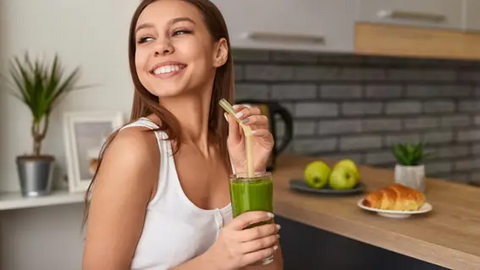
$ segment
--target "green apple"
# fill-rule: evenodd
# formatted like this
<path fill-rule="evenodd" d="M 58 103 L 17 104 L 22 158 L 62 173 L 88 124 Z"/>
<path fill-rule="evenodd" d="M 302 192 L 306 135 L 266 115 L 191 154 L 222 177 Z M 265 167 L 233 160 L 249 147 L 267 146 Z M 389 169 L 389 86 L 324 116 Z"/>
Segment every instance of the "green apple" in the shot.
<path fill-rule="evenodd" d="M 333 169 L 334 171 L 336 168 L 343 167 L 348 167 L 355 171 L 356 175 L 356 183 L 359 183 L 360 181 L 360 175 L 357 167 L 354 161 L 350 159 L 343 159 L 336 163 L 336 164 Z"/>
<path fill-rule="evenodd" d="M 304 175 L 307 185 L 313 188 L 320 189 L 325 187 L 328 183 L 329 178 L 331 173 L 331 169 L 327 164 L 322 161 L 314 161 L 306 165 L 304 171 Z"/>
<path fill-rule="evenodd" d="M 356 165 L 354 161 L 350 159 L 343 159 L 336 163 L 333 169 L 344 166 L 349 167 L 356 171 L 358 170 Z"/>
<path fill-rule="evenodd" d="M 351 189 L 354 188 L 357 183 L 357 172 L 350 167 L 342 166 L 335 168 L 331 173 L 329 180 L 329 185 L 332 189 L 339 190 Z"/>

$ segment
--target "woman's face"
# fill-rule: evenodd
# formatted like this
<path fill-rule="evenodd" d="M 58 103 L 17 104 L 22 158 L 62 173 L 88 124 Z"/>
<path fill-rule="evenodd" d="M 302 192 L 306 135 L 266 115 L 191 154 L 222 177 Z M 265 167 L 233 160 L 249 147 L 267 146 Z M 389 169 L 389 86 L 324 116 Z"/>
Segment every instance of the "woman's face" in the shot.
<path fill-rule="evenodd" d="M 205 25 L 200 12 L 193 6 L 187 2 L 176 0 L 160 0 L 151 4 L 144 9 L 137 22 L 135 36 L 136 48 L 135 61 L 137 74 L 142 85 L 153 94 L 160 97 L 170 97 L 184 94 L 192 90 L 202 91 L 209 82 L 213 81 L 216 67 L 223 65 L 227 56 L 225 42 L 217 42 L 213 41 Z"/>

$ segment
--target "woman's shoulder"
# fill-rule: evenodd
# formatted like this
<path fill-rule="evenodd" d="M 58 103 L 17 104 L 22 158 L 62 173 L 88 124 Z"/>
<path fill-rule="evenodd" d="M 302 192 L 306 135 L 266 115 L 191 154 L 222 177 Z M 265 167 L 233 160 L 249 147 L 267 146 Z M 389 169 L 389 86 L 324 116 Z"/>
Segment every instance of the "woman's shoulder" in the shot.
<path fill-rule="evenodd" d="M 139 130 L 151 130 L 153 129 L 158 130 L 161 122 L 157 120 L 153 117 L 149 116 L 147 117 L 141 117 L 129 122 L 118 129 L 118 131 L 128 130 L 134 128 L 132 129 Z"/>
<path fill-rule="evenodd" d="M 156 136 L 152 130 L 155 126 L 137 125 L 137 122 L 135 122 L 130 125 L 127 125 L 119 130 L 111 142 L 111 145 L 108 147 L 114 157 L 115 156 L 120 155 L 126 158 L 143 161 L 146 158 L 150 158 L 156 147 L 152 147 L 157 144 Z"/>
<path fill-rule="evenodd" d="M 156 182 L 156 176 L 159 172 L 160 156 L 158 151 L 156 138 L 153 132 L 145 132 L 150 130 L 148 127 L 136 126 L 119 130 L 112 139 L 103 154 L 101 165 L 98 172 L 99 182 L 113 190 L 123 189 L 125 188 L 135 190 L 136 194 L 146 192 L 149 196 Z M 145 181 L 151 180 L 152 185 L 145 185 Z"/>
<path fill-rule="evenodd" d="M 137 168 L 146 169 L 145 166 L 158 165 L 160 157 L 157 136 L 153 130 L 158 128 L 158 125 L 153 121 L 145 117 L 144 117 L 130 123 L 117 130 L 112 137 L 110 143 L 106 148 L 103 155 L 105 163 L 109 163 L 120 168 L 126 168 L 122 167 L 122 164 L 135 171 Z M 154 170 L 156 167 L 148 168 Z"/>

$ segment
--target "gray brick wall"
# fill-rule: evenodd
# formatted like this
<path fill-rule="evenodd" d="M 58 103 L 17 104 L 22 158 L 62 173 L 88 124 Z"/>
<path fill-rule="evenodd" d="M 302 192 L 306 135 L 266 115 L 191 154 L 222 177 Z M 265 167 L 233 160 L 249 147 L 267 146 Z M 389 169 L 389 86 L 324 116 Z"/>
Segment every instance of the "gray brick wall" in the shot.
<path fill-rule="evenodd" d="M 308 155 L 319 155 L 328 158 L 350 158 L 362 164 L 393 169 L 395 160 L 390 151 L 392 143 L 425 141 L 429 149 L 437 154 L 426 162 L 428 176 L 442 178 L 454 181 L 480 181 L 480 62 L 414 59 L 320 54 L 310 53 L 251 50 L 234 50 L 237 100 L 248 98 L 278 101 L 290 111 L 294 118 L 294 140 L 287 150 Z M 277 126 L 281 129 L 285 126 L 279 121 Z M 282 139 L 283 134 L 280 130 L 277 139 Z"/>

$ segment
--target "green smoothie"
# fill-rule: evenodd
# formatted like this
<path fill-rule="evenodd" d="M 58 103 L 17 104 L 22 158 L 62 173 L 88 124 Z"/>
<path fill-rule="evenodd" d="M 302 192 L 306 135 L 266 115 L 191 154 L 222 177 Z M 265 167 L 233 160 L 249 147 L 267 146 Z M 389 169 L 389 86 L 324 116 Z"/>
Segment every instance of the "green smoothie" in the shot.
<path fill-rule="evenodd" d="M 233 218 L 241 214 L 248 211 L 264 211 L 273 213 L 273 188 L 272 179 L 269 177 L 259 177 L 254 179 L 242 178 L 231 179 L 230 184 L 230 191 L 233 214 Z M 248 226 L 251 227 L 273 222 L 271 219 L 270 221 L 262 222 Z"/>

